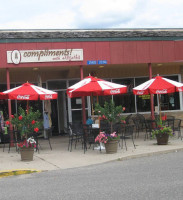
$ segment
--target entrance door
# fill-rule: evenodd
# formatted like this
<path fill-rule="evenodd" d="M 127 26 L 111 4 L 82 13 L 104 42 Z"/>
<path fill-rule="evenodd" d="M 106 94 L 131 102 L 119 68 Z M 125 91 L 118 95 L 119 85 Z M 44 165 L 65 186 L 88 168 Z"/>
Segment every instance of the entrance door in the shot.
<path fill-rule="evenodd" d="M 67 131 L 67 113 L 68 108 L 67 103 L 67 99 L 66 92 L 64 91 L 57 91 L 58 95 L 58 99 L 51 102 L 52 108 L 52 117 L 51 115 L 52 121 L 52 126 L 54 127 L 53 132 L 53 134 L 57 135 L 58 134 L 65 134 Z"/>
<path fill-rule="evenodd" d="M 58 117 L 59 131 L 61 134 L 65 134 L 67 131 L 67 120 L 68 122 L 67 113 L 68 108 L 67 103 L 67 98 L 66 91 L 58 91 L 58 97 L 57 101 L 58 107 Z"/>
<path fill-rule="evenodd" d="M 80 98 L 68 98 L 68 106 L 69 122 L 82 122 L 82 99 Z M 90 114 L 91 116 L 91 109 L 89 109 L 90 107 L 90 97 L 85 97 L 85 104 L 86 120 Z"/>

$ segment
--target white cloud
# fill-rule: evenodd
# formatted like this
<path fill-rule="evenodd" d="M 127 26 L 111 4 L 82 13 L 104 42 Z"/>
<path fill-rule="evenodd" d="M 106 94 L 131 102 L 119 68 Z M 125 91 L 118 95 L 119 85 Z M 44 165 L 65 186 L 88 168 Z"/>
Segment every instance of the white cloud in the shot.
<path fill-rule="evenodd" d="M 82 29 L 93 28 L 167 28 L 175 27 L 179 28 L 183 28 L 183 14 L 182 10 L 183 6 L 183 0 L 127 0 L 65 0 L 30 0 L 32 1 L 24 0 L 7 0 L 9 1 L 0 0 L 1 7 L 0 8 L 0 29 L 47 29 L 74 29 L 78 28 Z"/>

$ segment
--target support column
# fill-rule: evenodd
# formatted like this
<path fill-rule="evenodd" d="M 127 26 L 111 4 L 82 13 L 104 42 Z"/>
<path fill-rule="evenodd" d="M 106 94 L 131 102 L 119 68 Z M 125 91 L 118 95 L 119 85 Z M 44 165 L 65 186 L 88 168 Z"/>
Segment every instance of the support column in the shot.
<path fill-rule="evenodd" d="M 151 119 L 154 120 L 155 119 L 154 112 L 154 99 L 153 94 L 150 94 L 150 98 L 151 108 Z M 149 73 L 149 79 L 152 79 L 152 67 L 151 63 L 148 63 Z"/>
<path fill-rule="evenodd" d="M 86 124 L 86 118 L 85 105 L 85 97 L 82 97 L 82 112 L 83 120 L 83 124 Z M 81 80 L 84 78 L 83 75 L 83 67 L 81 64 L 80 68 L 80 72 Z"/>
<path fill-rule="evenodd" d="M 9 128 L 10 130 L 10 143 L 11 147 L 14 146 L 13 139 L 13 134 L 12 130 L 13 130 L 12 124 L 11 123 Z M 10 81 L 9 68 L 6 69 L 7 84 L 7 90 L 11 89 L 10 88 Z M 8 110 L 9 120 L 11 120 L 11 112 L 12 114 L 11 107 L 11 101 L 12 100 L 8 99 Z"/>

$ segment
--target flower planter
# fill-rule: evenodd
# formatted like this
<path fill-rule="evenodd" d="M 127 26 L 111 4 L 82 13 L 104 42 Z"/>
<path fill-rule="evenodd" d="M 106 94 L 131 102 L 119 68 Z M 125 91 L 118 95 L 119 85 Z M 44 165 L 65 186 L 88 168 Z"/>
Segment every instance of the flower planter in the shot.
<path fill-rule="evenodd" d="M 25 147 L 21 147 L 23 148 L 20 148 L 21 160 L 24 161 L 32 161 L 33 160 L 34 148 L 35 147 L 27 147 L 29 148 Z"/>
<path fill-rule="evenodd" d="M 160 145 L 167 145 L 168 143 L 169 138 L 169 134 L 165 133 L 163 134 L 156 134 L 157 144 Z"/>
<path fill-rule="evenodd" d="M 106 143 L 105 144 L 106 153 L 109 154 L 117 153 L 118 145 L 118 140 L 112 140 L 110 141 L 109 141 Z"/>

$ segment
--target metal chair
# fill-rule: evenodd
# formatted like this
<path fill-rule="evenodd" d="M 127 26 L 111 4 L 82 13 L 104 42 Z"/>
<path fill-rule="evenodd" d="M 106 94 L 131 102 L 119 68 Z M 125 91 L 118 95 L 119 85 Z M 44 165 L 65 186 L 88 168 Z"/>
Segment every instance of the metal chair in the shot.
<path fill-rule="evenodd" d="M 180 136 L 182 141 L 181 128 L 181 121 L 183 120 L 179 119 L 174 119 L 174 127 L 173 131 L 175 132 L 176 130 L 178 133 L 178 139 Z"/>
<path fill-rule="evenodd" d="M 83 147 L 83 128 L 81 123 L 69 123 L 68 126 L 69 138 L 68 151 L 70 150 L 71 153 L 72 149 L 72 145 L 74 141 L 75 143 L 75 149 L 77 144 L 80 140 L 82 144 Z"/>
<path fill-rule="evenodd" d="M 39 142 L 41 139 L 48 140 L 49 145 L 51 150 L 52 150 L 52 147 L 50 139 L 52 135 L 52 131 L 54 127 L 50 127 L 52 128 L 45 129 L 41 129 L 36 133 L 29 134 L 28 137 L 33 137 L 35 139 L 36 143 L 36 152 L 37 150 L 39 154 L 39 151 L 41 148 L 40 142 Z M 46 137 L 43 138 L 43 131 L 45 131 L 45 133 Z"/>
<path fill-rule="evenodd" d="M 139 137 L 140 127 L 140 119 L 139 119 L 136 117 L 132 117 L 133 122 L 135 126 L 135 139 L 138 134 Z"/>
<path fill-rule="evenodd" d="M 83 131 L 83 142 L 84 154 L 87 150 L 87 143 L 91 144 L 89 145 L 92 146 L 90 145 L 95 143 L 94 142 L 94 138 L 92 134 L 91 135 L 91 131 L 92 125 L 84 124 L 82 125 Z"/>
<path fill-rule="evenodd" d="M 7 134 L 4 133 L 4 131 L 1 131 L 1 142 L 3 145 L 3 153 L 5 149 L 5 145 L 8 144 L 9 144 L 8 153 L 10 152 L 11 144 L 14 144 L 16 148 L 16 151 L 18 151 L 17 145 L 21 140 L 21 136 L 19 132 L 12 130 L 8 130 Z M 11 137 L 12 135 L 12 139 Z"/>
<path fill-rule="evenodd" d="M 44 138 L 44 139 L 48 140 L 51 151 L 52 149 L 51 143 L 50 139 L 52 135 L 52 132 L 54 128 L 53 126 L 45 130 L 46 132 L 46 136 L 48 137 Z"/>
<path fill-rule="evenodd" d="M 112 125 L 113 129 L 113 132 L 117 132 L 116 133 L 118 136 L 121 132 L 121 122 L 118 122 Z"/>
<path fill-rule="evenodd" d="M 157 127 L 157 123 L 156 120 L 152 120 L 148 119 L 149 120 L 145 120 L 145 127 L 146 131 L 145 132 L 145 136 L 144 140 L 148 139 L 148 134 L 151 138 L 152 130 L 155 129 Z"/>
<path fill-rule="evenodd" d="M 174 123 L 175 119 L 173 118 L 169 118 L 171 119 L 167 119 L 167 124 L 170 128 L 171 126 L 171 128 L 174 132 Z"/>
<path fill-rule="evenodd" d="M 126 124 L 130 124 L 130 120 L 132 116 L 132 114 L 130 114 L 125 118 Z"/>
<path fill-rule="evenodd" d="M 133 122 L 135 126 L 136 131 L 135 134 L 135 139 L 137 135 L 139 138 L 139 132 L 144 130 L 145 128 L 145 117 L 143 115 L 139 114 L 135 115 L 137 116 L 132 117 Z"/>
<path fill-rule="evenodd" d="M 133 135 L 134 131 L 134 125 L 126 125 L 125 128 L 124 132 L 122 132 L 122 137 L 121 135 L 122 143 L 122 147 L 120 148 L 123 148 L 123 141 L 124 139 L 126 149 L 127 151 L 126 139 L 129 137 L 131 137 L 134 147 L 135 148 L 136 148 L 136 144 L 135 146 Z"/>

